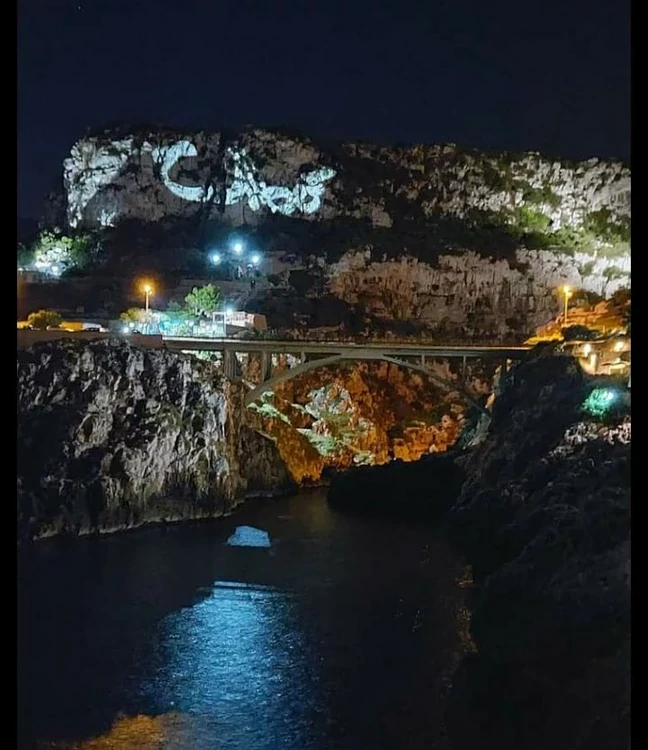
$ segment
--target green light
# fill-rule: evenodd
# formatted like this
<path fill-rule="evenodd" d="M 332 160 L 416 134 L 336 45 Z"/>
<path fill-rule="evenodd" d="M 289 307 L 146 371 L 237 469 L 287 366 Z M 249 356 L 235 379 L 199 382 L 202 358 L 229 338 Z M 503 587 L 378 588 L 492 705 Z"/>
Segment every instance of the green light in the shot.
<path fill-rule="evenodd" d="M 617 399 L 617 392 L 608 388 L 595 388 L 589 395 L 583 404 L 583 409 L 591 415 L 595 417 L 601 417 L 610 411 L 611 407 Z"/>

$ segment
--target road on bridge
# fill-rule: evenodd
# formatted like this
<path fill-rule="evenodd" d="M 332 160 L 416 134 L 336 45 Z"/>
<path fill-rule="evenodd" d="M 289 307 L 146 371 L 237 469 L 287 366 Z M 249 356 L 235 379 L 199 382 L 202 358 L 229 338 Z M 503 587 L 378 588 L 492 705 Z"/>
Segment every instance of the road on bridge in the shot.
<path fill-rule="evenodd" d="M 382 343 L 364 343 L 317 341 L 259 340 L 222 338 L 218 339 L 183 337 L 162 337 L 163 346 L 173 351 L 205 351 L 250 353 L 292 354 L 298 356 L 304 354 L 319 354 L 329 356 L 335 355 L 361 358 L 374 358 L 370 355 L 386 355 L 392 357 L 427 357 L 434 358 L 493 357 L 499 359 L 520 359 L 532 348 L 528 346 L 507 347 L 501 346 L 449 346 L 412 343 L 408 344 L 386 342 Z"/>

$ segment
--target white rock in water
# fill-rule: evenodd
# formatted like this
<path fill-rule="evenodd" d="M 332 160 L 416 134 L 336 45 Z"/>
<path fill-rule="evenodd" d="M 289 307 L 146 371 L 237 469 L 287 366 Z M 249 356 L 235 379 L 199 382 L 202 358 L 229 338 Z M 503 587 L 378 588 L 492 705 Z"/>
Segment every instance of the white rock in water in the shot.
<path fill-rule="evenodd" d="M 271 542 L 268 533 L 260 529 L 248 526 L 239 526 L 231 536 L 227 539 L 227 545 L 232 546 L 260 547 L 267 548 L 271 547 Z"/>

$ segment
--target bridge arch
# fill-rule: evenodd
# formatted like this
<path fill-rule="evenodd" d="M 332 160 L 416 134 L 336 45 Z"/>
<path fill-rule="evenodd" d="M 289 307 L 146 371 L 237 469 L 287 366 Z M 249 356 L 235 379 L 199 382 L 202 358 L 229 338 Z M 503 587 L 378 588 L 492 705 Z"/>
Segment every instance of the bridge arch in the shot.
<path fill-rule="evenodd" d="M 265 393 L 273 390 L 276 385 L 313 370 L 323 367 L 333 366 L 343 362 L 364 361 L 382 361 L 421 373 L 436 384 L 449 391 L 455 391 L 462 395 L 468 403 L 486 415 L 490 416 L 488 410 L 478 403 L 474 396 L 463 386 L 435 375 L 422 365 L 393 357 L 380 353 L 359 351 L 347 354 L 343 353 L 303 362 L 274 376 L 252 388 L 245 396 L 245 405 L 250 406 Z"/>

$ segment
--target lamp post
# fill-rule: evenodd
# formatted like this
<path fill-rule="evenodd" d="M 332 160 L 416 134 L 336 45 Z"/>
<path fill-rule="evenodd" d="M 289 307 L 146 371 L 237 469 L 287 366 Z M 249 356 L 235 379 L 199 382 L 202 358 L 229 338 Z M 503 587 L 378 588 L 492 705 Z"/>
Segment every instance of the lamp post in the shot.
<path fill-rule="evenodd" d="M 568 285 L 564 285 L 562 289 L 564 296 L 564 323 L 565 327 L 567 326 L 568 314 L 568 307 L 569 299 L 573 293 L 571 289 Z"/>
<path fill-rule="evenodd" d="M 142 287 L 145 297 L 145 310 L 146 326 L 147 334 L 150 330 L 149 307 L 150 297 L 153 293 L 153 288 L 151 284 L 145 283 Z"/>
<path fill-rule="evenodd" d="M 153 292 L 153 290 L 150 284 L 145 284 L 143 287 L 143 291 L 145 295 L 145 308 L 147 315 L 149 311 L 149 299 Z"/>

